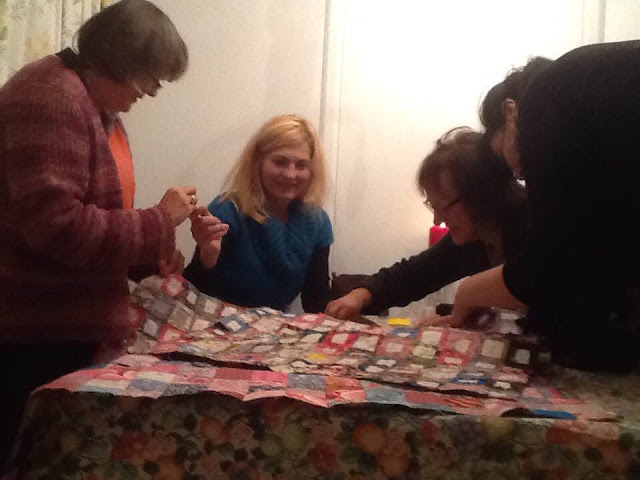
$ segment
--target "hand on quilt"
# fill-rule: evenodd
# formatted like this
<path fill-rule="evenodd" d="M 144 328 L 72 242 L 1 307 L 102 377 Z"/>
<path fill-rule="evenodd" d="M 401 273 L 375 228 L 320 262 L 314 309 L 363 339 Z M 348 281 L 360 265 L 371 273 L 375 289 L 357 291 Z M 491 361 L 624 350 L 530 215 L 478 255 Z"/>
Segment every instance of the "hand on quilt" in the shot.
<path fill-rule="evenodd" d="M 159 275 L 162 277 L 167 277 L 172 274 L 181 275 L 184 270 L 185 264 L 185 259 L 183 255 L 180 250 L 176 249 L 169 258 L 160 260 L 159 263 Z"/>
<path fill-rule="evenodd" d="M 356 288 L 349 293 L 329 303 L 325 309 L 325 313 L 330 316 L 338 319 L 349 320 L 359 316 L 362 310 L 371 300 L 372 296 L 368 289 L 362 288 Z"/>

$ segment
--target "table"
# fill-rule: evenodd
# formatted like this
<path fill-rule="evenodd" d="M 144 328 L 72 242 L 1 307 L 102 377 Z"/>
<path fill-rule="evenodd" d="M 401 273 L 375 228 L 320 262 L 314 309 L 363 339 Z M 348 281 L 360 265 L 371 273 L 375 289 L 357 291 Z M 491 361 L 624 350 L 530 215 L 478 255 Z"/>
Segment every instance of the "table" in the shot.
<path fill-rule="evenodd" d="M 639 376 L 591 374 L 546 364 L 544 374 L 530 380 L 516 401 L 471 391 L 453 394 L 438 387 L 427 392 L 414 383 L 386 382 L 364 373 L 362 377 L 330 375 L 322 366 L 315 372 L 300 373 L 286 365 L 277 372 L 249 363 L 235 365 L 178 360 L 174 353 L 190 351 L 190 343 L 177 342 L 174 330 L 165 343 L 157 342 L 149 348 L 165 351 L 165 356 L 127 355 L 108 364 L 76 372 L 39 389 L 32 396 L 23 425 L 22 446 L 17 478 L 94 479 L 308 479 L 338 480 L 399 478 L 412 479 L 561 479 L 640 478 L 640 411 L 635 404 L 640 394 Z M 185 323 L 178 304 L 168 310 L 153 307 L 161 317 L 171 318 L 170 328 Z M 176 292 L 162 284 L 168 298 L 188 298 L 190 291 Z M 141 320 L 140 329 L 148 342 L 152 328 Z M 249 361 L 244 349 L 233 358 Z M 155 331 L 155 339 L 162 337 L 160 330 Z M 167 348 L 171 342 L 180 349 Z"/>
<path fill-rule="evenodd" d="M 124 397 L 96 391 L 70 393 L 52 386 L 35 393 L 29 406 L 23 438 L 28 442 L 18 478 L 95 479 L 273 479 L 302 478 L 335 479 L 431 478 L 436 479 L 506 479 L 521 478 L 546 479 L 637 478 L 640 473 L 640 416 L 636 403 L 640 393 L 638 377 L 596 375 L 556 368 L 553 379 L 574 396 L 587 398 L 608 409 L 614 409 L 624 415 L 618 422 L 591 422 L 533 418 L 460 415 L 373 403 L 335 406 L 329 409 L 284 397 L 244 402 L 228 395 L 196 392 L 165 396 Z"/>

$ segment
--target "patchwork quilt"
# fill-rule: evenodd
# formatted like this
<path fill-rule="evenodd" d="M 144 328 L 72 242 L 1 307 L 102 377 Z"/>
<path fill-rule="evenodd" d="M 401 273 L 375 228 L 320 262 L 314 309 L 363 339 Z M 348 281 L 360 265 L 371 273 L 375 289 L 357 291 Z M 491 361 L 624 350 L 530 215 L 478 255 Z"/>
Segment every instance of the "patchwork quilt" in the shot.
<path fill-rule="evenodd" d="M 242 308 L 205 295 L 181 277 L 174 276 L 167 279 L 148 277 L 132 291 L 132 316 L 139 327 L 136 342 L 130 349 L 130 353 L 159 354 L 183 354 L 226 364 L 250 365 L 279 372 L 350 377 L 394 384 L 409 385 L 435 391 L 457 391 L 495 398 L 518 399 L 529 380 L 528 371 L 536 356 L 535 342 L 517 335 L 486 331 L 474 331 L 450 328 L 416 327 L 391 319 L 385 324 L 369 324 L 338 320 L 322 314 L 290 314 L 268 308 Z"/>

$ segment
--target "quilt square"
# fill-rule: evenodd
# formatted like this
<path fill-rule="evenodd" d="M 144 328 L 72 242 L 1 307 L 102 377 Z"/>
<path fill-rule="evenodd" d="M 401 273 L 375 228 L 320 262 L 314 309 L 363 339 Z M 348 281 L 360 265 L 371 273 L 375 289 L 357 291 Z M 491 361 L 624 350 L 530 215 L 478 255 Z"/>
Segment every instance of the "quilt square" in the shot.
<path fill-rule="evenodd" d="M 278 331 L 278 330 L 282 325 L 281 321 L 274 319 L 270 317 L 264 317 L 260 318 L 253 323 L 252 328 L 260 332 L 266 333 L 266 332 L 270 333 Z"/>
<path fill-rule="evenodd" d="M 389 356 L 399 358 L 405 358 L 411 356 L 414 343 L 412 339 L 397 337 L 384 337 L 380 343 L 376 351 L 376 355 L 380 357 Z"/>
<path fill-rule="evenodd" d="M 185 331 L 185 332 L 190 330 L 193 320 L 194 312 L 184 305 L 177 302 L 169 318 L 168 323 L 181 330 Z"/>
<path fill-rule="evenodd" d="M 193 308 L 195 313 L 211 321 L 218 318 L 219 314 L 223 307 L 223 302 L 217 299 L 203 295 L 200 295 L 197 300 Z"/>
<path fill-rule="evenodd" d="M 147 311 L 148 315 L 153 318 L 162 323 L 166 322 L 175 307 L 175 302 L 164 299 L 157 298 L 153 298 L 144 303 L 144 307 Z"/>
<path fill-rule="evenodd" d="M 313 390 L 325 392 L 326 388 L 326 382 L 324 377 L 320 375 L 309 375 L 289 374 L 288 382 L 288 386 L 290 389 Z"/>
<path fill-rule="evenodd" d="M 462 366 L 466 365 L 476 356 L 480 337 L 479 333 L 470 331 L 454 329 L 448 329 L 443 335 L 439 357 L 439 363 L 449 365 Z"/>
<path fill-rule="evenodd" d="M 131 381 L 127 380 L 111 380 L 91 379 L 84 384 L 77 387 L 76 392 L 90 392 L 101 393 L 120 394 L 127 389 Z"/>
<path fill-rule="evenodd" d="M 235 315 L 224 316 L 218 321 L 228 330 L 233 333 L 240 333 L 245 331 L 249 326 L 239 315 Z"/>
<path fill-rule="evenodd" d="M 250 384 L 249 380 L 225 379 L 215 378 L 208 383 L 209 390 L 211 390 L 232 396 L 241 399 L 249 392 Z"/>
<path fill-rule="evenodd" d="M 328 354 L 335 354 L 342 353 L 350 349 L 357 338 L 356 334 L 348 332 L 338 332 L 334 331 L 329 333 L 317 347 L 320 350 Z"/>
<path fill-rule="evenodd" d="M 366 351 L 371 352 L 375 351 L 380 341 L 380 337 L 376 335 L 372 335 L 360 334 L 357 338 L 353 344 L 352 348 Z"/>
<path fill-rule="evenodd" d="M 188 283 L 184 278 L 175 275 L 171 275 L 162 281 L 162 289 L 165 293 L 171 297 L 175 297 L 184 292 Z"/>
<path fill-rule="evenodd" d="M 498 337 L 489 337 L 485 338 L 481 345 L 479 355 L 497 361 L 503 360 L 506 356 L 508 348 L 508 342 L 506 339 Z"/>
<path fill-rule="evenodd" d="M 180 340 L 186 339 L 187 335 L 184 331 L 174 327 L 169 324 L 165 324 L 161 329 L 158 335 L 158 343 L 174 343 Z"/>
<path fill-rule="evenodd" d="M 305 315 L 300 315 L 289 321 L 286 323 L 291 326 L 302 330 L 311 329 L 321 323 L 322 318 L 324 314 L 303 314 Z"/>
<path fill-rule="evenodd" d="M 426 345 L 432 346 L 438 348 L 442 339 L 444 331 L 442 328 L 432 327 L 428 327 L 420 331 L 419 337 L 421 342 Z"/>
<path fill-rule="evenodd" d="M 161 393 L 165 391 L 168 384 L 162 381 L 146 379 L 142 378 L 143 379 L 136 379 L 127 384 L 127 390 L 134 390 L 148 392 L 154 392 Z"/>

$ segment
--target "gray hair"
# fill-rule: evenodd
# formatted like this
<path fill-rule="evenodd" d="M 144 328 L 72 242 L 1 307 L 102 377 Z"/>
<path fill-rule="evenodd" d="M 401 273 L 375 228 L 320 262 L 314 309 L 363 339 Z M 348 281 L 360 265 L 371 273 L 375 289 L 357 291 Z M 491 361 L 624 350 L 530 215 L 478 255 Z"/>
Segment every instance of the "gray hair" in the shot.
<path fill-rule="evenodd" d="M 140 75 L 148 75 L 157 80 L 174 81 L 186 71 L 188 64 L 188 50 L 183 40 L 172 22 L 157 6 L 146 0 L 122 0 L 101 11 L 83 24 L 78 31 L 76 39 L 80 65 L 87 67 L 94 67 L 104 75 L 116 81 L 125 81 Z"/>

